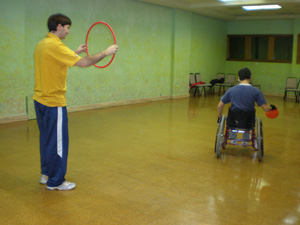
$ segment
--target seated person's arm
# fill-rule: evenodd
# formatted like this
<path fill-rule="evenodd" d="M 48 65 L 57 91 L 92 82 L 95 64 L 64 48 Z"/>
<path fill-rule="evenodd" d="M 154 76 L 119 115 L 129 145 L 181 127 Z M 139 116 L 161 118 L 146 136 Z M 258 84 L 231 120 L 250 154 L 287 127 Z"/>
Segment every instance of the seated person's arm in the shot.
<path fill-rule="evenodd" d="M 272 107 L 266 104 L 262 104 L 261 106 L 264 111 L 267 112 L 271 111 L 272 109 Z"/>
<path fill-rule="evenodd" d="M 226 105 L 221 101 L 220 101 L 217 108 L 218 110 L 218 118 L 221 118 L 224 105 Z"/>

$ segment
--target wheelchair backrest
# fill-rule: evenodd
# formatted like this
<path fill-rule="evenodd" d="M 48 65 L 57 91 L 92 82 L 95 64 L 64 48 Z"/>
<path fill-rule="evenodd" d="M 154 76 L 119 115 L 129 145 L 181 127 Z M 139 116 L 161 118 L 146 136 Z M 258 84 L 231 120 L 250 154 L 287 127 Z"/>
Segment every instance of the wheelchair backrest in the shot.
<path fill-rule="evenodd" d="M 232 110 L 230 107 L 228 111 L 227 122 L 227 127 L 233 129 L 231 128 L 244 129 L 251 129 L 255 128 L 255 110 L 251 111 Z"/>

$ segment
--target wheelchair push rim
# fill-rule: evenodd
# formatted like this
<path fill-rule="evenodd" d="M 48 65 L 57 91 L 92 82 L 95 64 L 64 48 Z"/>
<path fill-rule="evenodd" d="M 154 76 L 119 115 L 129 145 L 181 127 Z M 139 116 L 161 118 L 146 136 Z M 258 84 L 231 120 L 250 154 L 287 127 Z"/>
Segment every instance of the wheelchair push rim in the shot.
<path fill-rule="evenodd" d="M 258 160 L 261 161 L 262 159 L 263 153 L 263 149 L 262 144 L 263 146 L 262 139 L 262 129 L 261 125 L 262 125 L 261 121 L 258 117 L 257 120 L 257 136 L 256 140 L 257 142 L 257 146 L 258 150 L 257 148 L 258 153 L 257 156 L 258 156 Z"/>
<path fill-rule="evenodd" d="M 217 135 L 216 134 L 215 148 L 215 152 L 218 159 L 220 156 L 222 144 L 223 144 L 224 136 L 225 121 L 226 119 L 225 115 L 222 115 L 222 116 L 218 124 Z"/>

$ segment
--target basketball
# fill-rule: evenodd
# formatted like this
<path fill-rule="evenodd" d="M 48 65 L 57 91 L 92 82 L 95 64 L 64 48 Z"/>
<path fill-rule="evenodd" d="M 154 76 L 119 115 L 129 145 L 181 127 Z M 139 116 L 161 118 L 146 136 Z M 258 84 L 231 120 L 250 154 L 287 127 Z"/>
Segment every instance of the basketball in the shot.
<path fill-rule="evenodd" d="M 272 110 L 268 112 L 266 112 L 266 116 L 271 119 L 275 119 L 279 114 L 279 110 L 277 109 L 273 110 Z"/>

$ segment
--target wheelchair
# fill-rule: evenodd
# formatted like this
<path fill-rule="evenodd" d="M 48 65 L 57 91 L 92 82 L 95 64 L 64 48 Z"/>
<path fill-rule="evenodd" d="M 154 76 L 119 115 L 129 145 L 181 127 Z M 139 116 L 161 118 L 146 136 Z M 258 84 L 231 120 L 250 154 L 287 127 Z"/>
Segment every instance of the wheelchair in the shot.
<path fill-rule="evenodd" d="M 237 145 L 245 147 L 249 146 L 254 148 L 254 150 L 258 152 L 257 157 L 259 161 L 261 161 L 264 153 L 263 142 L 263 124 L 261 119 L 255 117 L 255 111 L 245 114 L 247 115 L 238 116 L 242 111 L 233 113 L 229 107 L 228 118 L 224 115 L 218 119 L 218 125 L 215 143 L 215 152 L 218 159 L 221 153 L 221 148 L 225 149 L 226 145 Z M 238 138 L 239 134 L 242 134 L 242 138 Z"/>

